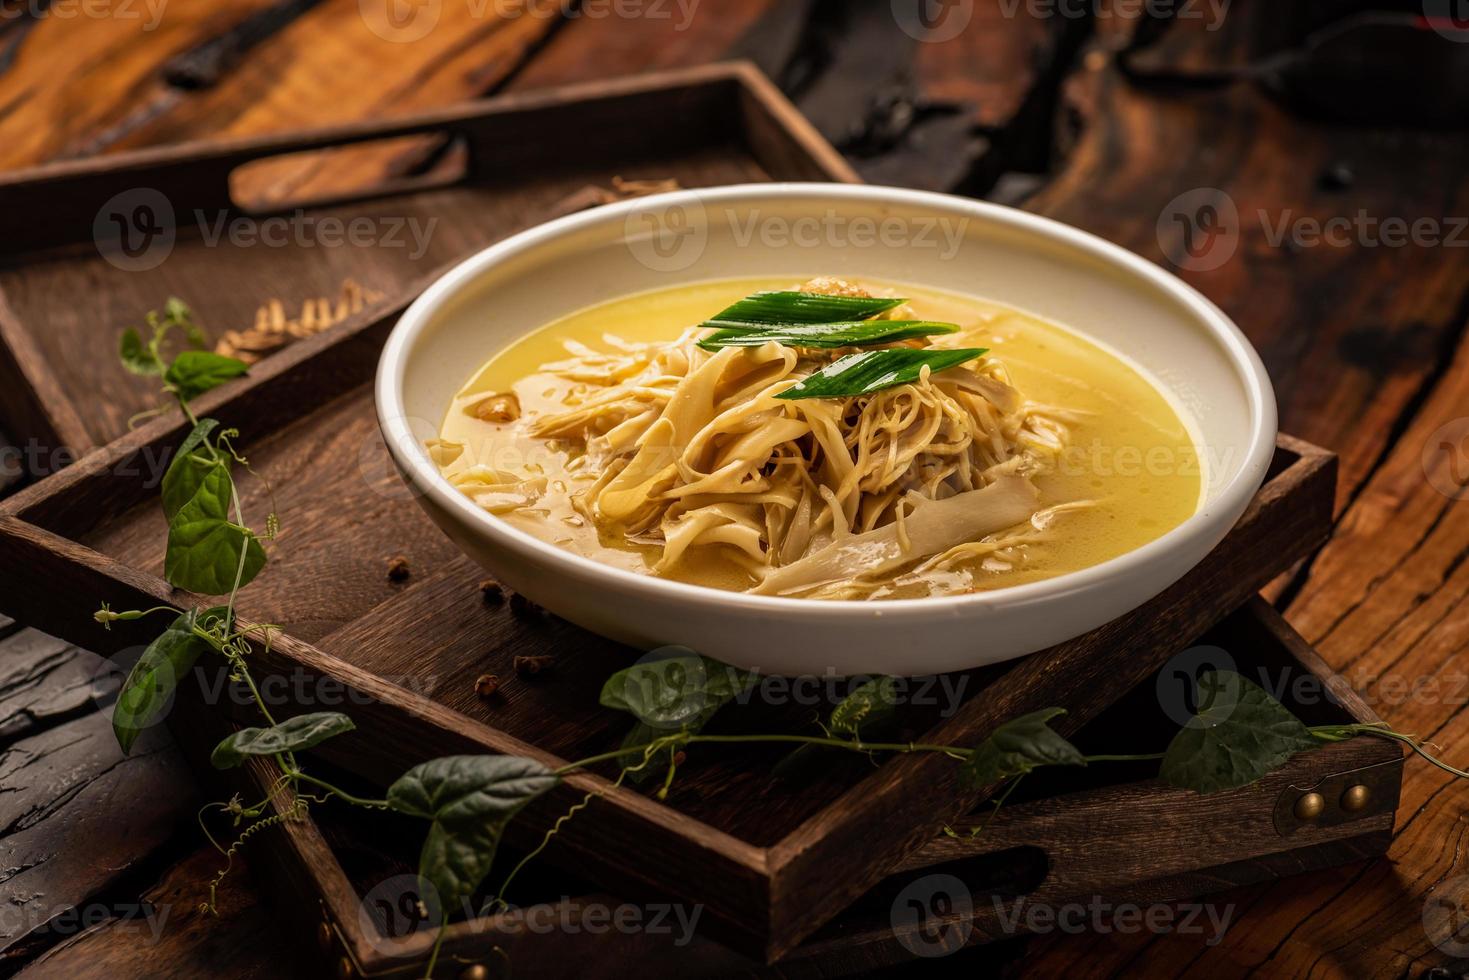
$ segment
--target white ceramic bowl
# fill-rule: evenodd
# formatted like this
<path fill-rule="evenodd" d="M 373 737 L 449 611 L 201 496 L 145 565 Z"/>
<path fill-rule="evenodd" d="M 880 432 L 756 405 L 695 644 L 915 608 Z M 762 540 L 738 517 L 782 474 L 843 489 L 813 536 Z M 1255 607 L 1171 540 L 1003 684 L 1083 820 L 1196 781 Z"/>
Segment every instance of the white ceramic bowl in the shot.
<path fill-rule="evenodd" d="M 776 674 L 867 673 L 914 675 L 957 670 L 1017 657 L 1078 636 L 1136 607 L 1178 579 L 1222 539 L 1243 511 L 1267 472 L 1277 431 L 1274 395 L 1259 357 L 1235 325 L 1198 292 L 1154 265 L 1094 236 L 1022 211 L 945 195 L 871 186 L 778 183 L 678 192 L 601 207 L 523 231 L 469 258 L 429 287 L 404 314 L 384 348 L 376 383 L 378 415 L 390 453 L 423 508 L 462 549 L 511 588 L 571 622 L 643 649 L 679 643 L 730 664 Z M 479 509 L 444 480 L 424 450 L 454 395 L 478 365 L 515 339 L 563 314 L 622 294 L 708 279 L 774 275 L 796 280 L 817 273 L 907 281 L 979 295 L 1053 320 L 1120 350 L 1148 372 L 1190 422 L 1209 466 L 1202 507 L 1183 524 L 1133 552 L 1083 570 L 1035 583 L 964 596 L 876 602 L 839 602 L 734 594 L 621 571 L 546 544 Z"/>

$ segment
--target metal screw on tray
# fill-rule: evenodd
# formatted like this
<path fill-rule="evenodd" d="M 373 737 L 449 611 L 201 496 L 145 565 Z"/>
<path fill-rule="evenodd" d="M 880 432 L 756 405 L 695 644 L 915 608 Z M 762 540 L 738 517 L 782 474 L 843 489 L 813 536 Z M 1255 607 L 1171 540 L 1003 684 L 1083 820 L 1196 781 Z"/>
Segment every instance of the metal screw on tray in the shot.
<path fill-rule="evenodd" d="M 1344 791 L 1340 800 L 1340 804 L 1343 810 L 1349 812 L 1357 812 L 1366 808 L 1371 800 L 1371 792 L 1368 786 L 1361 784 L 1357 784 L 1349 787 Z"/>
<path fill-rule="evenodd" d="M 1325 811 L 1325 798 L 1320 792 L 1310 792 L 1299 798 L 1294 808 L 1295 816 L 1304 821 L 1315 820 Z"/>

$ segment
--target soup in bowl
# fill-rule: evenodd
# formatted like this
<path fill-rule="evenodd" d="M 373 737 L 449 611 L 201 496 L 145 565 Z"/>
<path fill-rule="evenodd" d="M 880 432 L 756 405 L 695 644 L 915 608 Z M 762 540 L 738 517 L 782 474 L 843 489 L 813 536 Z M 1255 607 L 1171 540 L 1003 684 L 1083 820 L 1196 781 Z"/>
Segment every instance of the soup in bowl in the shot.
<path fill-rule="evenodd" d="M 1274 400 L 1259 360 L 1236 328 L 1194 290 L 1139 258 L 1075 230 L 1011 209 L 917 191 L 821 185 L 762 185 L 660 195 L 558 220 L 506 240 L 451 270 L 407 311 L 386 346 L 377 384 L 379 416 L 392 457 L 435 522 L 505 584 L 572 622 L 642 648 L 679 644 L 737 666 L 769 673 L 920 674 L 971 667 L 1032 652 L 1083 633 L 1140 604 L 1180 577 L 1228 532 L 1264 476 L 1275 438 Z"/>

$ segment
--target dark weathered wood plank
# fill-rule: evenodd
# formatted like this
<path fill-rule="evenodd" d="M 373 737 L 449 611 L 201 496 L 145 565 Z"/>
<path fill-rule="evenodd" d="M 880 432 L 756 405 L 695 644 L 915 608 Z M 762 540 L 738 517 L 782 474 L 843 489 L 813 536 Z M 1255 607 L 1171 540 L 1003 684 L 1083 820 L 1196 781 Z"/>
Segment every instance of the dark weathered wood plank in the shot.
<path fill-rule="evenodd" d="M 74 980 L 79 977 L 104 975 L 122 980 L 152 980 L 163 977 L 228 977 L 243 980 L 282 980 L 319 978 L 323 972 L 319 960 L 299 952 L 298 938 L 280 927 L 267 901 L 259 899 L 248 883 L 247 859 L 238 857 L 229 884 L 219 891 L 218 918 L 199 909 L 200 896 L 206 894 L 208 882 L 220 869 L 221 855 L 206 847 L 170 870 L 141 896 L 162 926 L 156 932 L 149 921 L 120 919 L 105 922 L 55 947 L 16 975 L 27 980 Z"/>
<path fill-rule="evenodd" d="M 0 744 L 10 745 L 96 711 L 99 700 L 105 700 L 105 688 L 97 673 L 105 666 L 101 658 L 34 630 L 23 630 L 0 644 Z"/>
<path fill-rule="evenodd" d="M 191 816 L 195 805 L 191 782 L 167 735 L 160 729 L 145 733 L 130 758 L 121 756 L 107 716 L 96 710 L 97 693 L 108 688 L 96 683 L 101 658 L 29 629 L 0 643 L 0 859 L 0 890 L 9 913 L 0 919 L 0 970 L 129 904 L 128 886 L 149 868 Z"/>
<path fill-rule="evenodd" d="M 1004 165 L 991 139 L 1002 133 L 1006 158 L 1013 154 L 1012 128 L 1021 118 L 1041 115 L 1031 102 L 1064 60 L 1063 29 L 1078 22 L 1034 15 L 1023 5 L 1012 10 L 998 0 L 953 6 L 971 20 L 957 33 L 945 29 L 943 17 L 926 30 L 920 18 L 921 0 L 769 3 L 765 1 L 728 6 L 695 5 L 688 18 L 638 16 L 572 19 L 507 86 L 520 89 L 653 68 L 688 64 L 728 55 L 748 58 L 785 86 L 814 125 L 850 155 L 865 180 L 935 189 L 983 189 Z"/>
<path fill-rule="evenodd" d="M 1469 285 L 1469 248 L 1375 245 L 1348 225 L 1344 244 L 1273 242 L 1282 223 L 1352 221 L 1360 210 L 1372 220 L 1437 221 L 1469 213 L 1469 185 L 1459 178 L 1469 161 L 1469 144 L 1449 133 L 1392 133 L 1357 129 L 1296 117 L 1250 85 L 1190 90 L 1187 95 L 1143 90 L 1123 79 L 1104 46 L 1097 46 L 1067 86 L 1067 118 L 1080 129 L 1062 169 L 1025 207 L 1099 234 L 1162 264 L 1194 285 L 1231 315 L 1256 345 L 1272 375 L 1280 405 L 1282 429 L 1339 452 L 1343 463 L 1337 503 L 1344 505 L 1363 484 L 1437 372 L 1459 329 Z M 1230 17 L 1222 33 L 1206 31 L 1204 20 L 1181 22 L 1167 62 L 1215 56 L 1240 39 L 1248 20 Z M 1198 263 L 1185 257 L 1183 229 L 1209 217 L 1199 207 L 1225 204 L 1238 216 Z M 1325 178 L 1338 165 L 1348 165 L 1353 177 L 1348 187 Z M 1109 18 L 1104 26 L 1124 31 L 1135 19 Z"/>
<path fill-rule="evenodd" d="M 648 5 L 641 15 L 622 16 L 610 11 L 594 11 L 573 17 L 507 82 L 506 91 L 521 91 L 662 69 L 685 67 L 721 60 L 733 53 L 752 55 L 748 50 L 734 51 L 738 41 L 775 7 L 785 5 L 778 0 L 743 0 L 735 4 L 669 4 L 659 7 Z"/>
<path fill-rule="evenodd" d="M 425 34 L 413 27 L 398 31 L 384 25 L 383 4 L 326 2 L 289 24 L 271 47 L 278 52 L 309 52 L 309 57 L 290 57 L 284 65 L 260 58 L 247 59 L 212 88 L 153 125 L 133 132 L 128 146 L 175 142 L 206 131 L 209 136 L 297 128 L 323 122 L 379 117 L 444 105 L 494 92 L 560 25 L 559 6 L 519 0 L 502 4 L 444 3 L 425 7 L 420 13 L 435 18 Z M 370 187 L 416 166 L 436 143 L 428 139 L 348 151 L 334 151 L 252 167 L 240 193 L 266 201 L 303 200 Z M 314 99 L 322 70 L 340 75 L 331 100 Z"/>
<path fill-rule="evenodd" d="M 225 0 L 211 4 L 130 5 L 131 16 L 114 15 L 112 7 L 105 8 L 108 16 L 41 17 L 34 23 L 4 74 L 5 98 L 0 104 L 0 166 L 11 168 L 105 149 L 123 133 L 176 104 L 181 94 L 157 81 L 161 66 L 176 53 L 228 33 L 240 22 L 279 0 Z M 91 94 L 87 99 L 76 99 L 74 85 L 85 85 Z"/>
<path fill-rule="evenodd" d="M 531 3 L 433 5 L 434 26 L 417 38 L 418 29 L 394 28 L 378 6 L 347 0 L 224 0 L 211 4 L 129 4 L 138 16 L 46 17 L 37 25 L 6 78 L 8 98 L 0 108 L 0 165 L 12 167 L 49 160 L 208 137 L 270 132 L 436 106 L 484 94 L 511 74 L 559 24 L 558 5 Z M 256 169 L 240 191 L 250 197 L 274 199 L 368 186 L 420 157 L 402 145 L 353 154 L 333 154 Z M 68 80 L 90 83 L 99 75 L 108 81 L 79 105 L 72 105 Z"/>
<path fill-rule="evenodd" d="M 1077 32 L 1086 28 L 1083 19 L 1046 16 L 1042 6 L 1002 0 L 976 0 L 971 4 L 953 4 L 933 18 L 915 58 L 915 79 L 918 90 L 926 102 L 955 107 L 980 128 L 990 132 L 1002 132 L 1031 111 L 1027 104 L 1052 75 L 1068 67 L 1062 45 L 1068 31 Z"/>

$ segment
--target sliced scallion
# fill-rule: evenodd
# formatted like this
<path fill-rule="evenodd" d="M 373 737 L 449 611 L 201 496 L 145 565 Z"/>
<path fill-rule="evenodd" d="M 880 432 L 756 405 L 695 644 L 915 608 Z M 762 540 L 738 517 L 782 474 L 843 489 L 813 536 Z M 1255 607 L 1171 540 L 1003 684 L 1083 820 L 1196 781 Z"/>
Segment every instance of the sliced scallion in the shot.
<path fill-rule="evenodd" d="M 862 320 L 856 321 L 791 325 L 752 329 L 722 329 L 699 342 L 699 346 L 711 351 L 730 346 L 757 346 L 772 341 L 787 346 L 801 348 L 831 348 L 873 346 L 933 335 L 955 333 L 958 328 L 955 324 L 929 321 Z"/>
<path fill-rule="evenodd" d="M 892 309 L 905 302 L 904 298 L 853 297 L 794 291 L 767 291 L 753 294 L 731 305 L 704 323 L 706 327 L 745 329 L 767 326 L 781 326 L 865 320 Z"/>
<path fill-rule="evenodd" d="M 860 396 L 894 386 L 919 381 L 925 367 L 935 373 L 951 368 L 985 354 L 986 348 L 932 349 L 896 348 L 855 353 L 838 359 L 821 371 L 808 377 L 774 397 L 786 400 Z"/>

